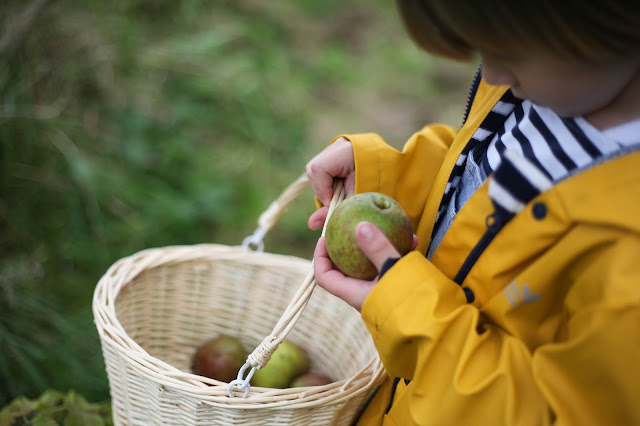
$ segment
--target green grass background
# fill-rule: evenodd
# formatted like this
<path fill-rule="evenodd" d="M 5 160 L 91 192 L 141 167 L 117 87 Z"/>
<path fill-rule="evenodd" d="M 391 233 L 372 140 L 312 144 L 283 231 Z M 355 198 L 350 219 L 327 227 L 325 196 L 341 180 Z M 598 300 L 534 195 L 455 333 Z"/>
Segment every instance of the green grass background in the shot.
<path fill-rule="evenodd" d="M 33 398 L 49 388 L 78 391 L 91 401 L 108 400 L 108 384 L 90 303 L 97 280 L 115 260 L 146 248 L 176 244 L 215 243 L 237 245 L 254 230 L 258 216 L 302 172 L 307 161 L 339 133 L 376 131 L 398 148 L 416 130 L 433 121 L 459 126 L 475 65 L 446 62 L 419 52 L 405 34 L 392 1 L 291 0 L 287 1 L 235 0 L 56 0 L 2 0 L 0 12 L 0 407 L 21 394 Z M 314 208 L 309 190 L 287 212 L 266 239 L 266 250 L 310 258 L 319 233 L 307 229 L 305 221 Z"/>

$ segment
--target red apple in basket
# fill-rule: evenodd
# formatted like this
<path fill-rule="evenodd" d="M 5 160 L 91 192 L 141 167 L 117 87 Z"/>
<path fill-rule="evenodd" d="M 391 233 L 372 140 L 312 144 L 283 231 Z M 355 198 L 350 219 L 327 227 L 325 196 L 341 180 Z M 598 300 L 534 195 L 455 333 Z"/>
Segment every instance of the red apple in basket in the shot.
<path fill-rule="evenodd" d="M 237 338 L 222 334 L 203 343 L 197 350 L 192 359 L 192 373 L 202 376 L 228 383 L 236 378 L 239 371 L 246 361 L 247 355 L 242 344 Z"/>
<path fill-rule="evenodd" d="M 315 386 L 319 386 L 329 384 L 334 382 L 330 378 L 324 375 L 316 373 L 307 373 L 297 377 L 290 383 L 289 387 L 294 388 L 300 387 Z"/>
<path fill-rule="evenodd" d="M 413 239 L 413 231 L 409 217 L 402 207 L 392 198 L 384 194 L 373 192 L 352 195 L 338 205 L 329 218 L 325 233 L 325 238 L 328 255 L 337 268 L 346 275 L 357 279 L 371 280 L 377 276 L 378 271 L 360 248 L 356 240 L 355 229 L 360 222 L 366 221 L 371 223 L 381 230 L 402 256 L 406 254 L 412 249 Z"/>

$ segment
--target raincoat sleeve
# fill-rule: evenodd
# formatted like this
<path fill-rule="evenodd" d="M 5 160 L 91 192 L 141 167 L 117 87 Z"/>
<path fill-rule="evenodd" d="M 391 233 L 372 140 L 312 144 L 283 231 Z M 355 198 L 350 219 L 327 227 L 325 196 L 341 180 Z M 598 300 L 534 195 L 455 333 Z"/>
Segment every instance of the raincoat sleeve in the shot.
<path fill-rule="evenodd" d="M 570 291 L 562 302 L 567 316 L 556 341 L 530 349 L 519 339 L 484 319 L 478 309 L 467 302 L 463 290 L 419 253 L 413 252 L 399 260 L 378 282 L 362 305 L 362 315 L 371 335 L 389 376 L 407 379 L 408 385 L 396 393 L 392 411 L 384 417 L 385 424 L 532 425 L 636 424 L 640 416 L 640 410 L 635 400 L 640 390 L 640 380 L 634 367 L 640 350 L 640 314 L 635 253 L 640 253 L 640 238 L 632 235 L 607 246 L 600 244 L 589 251 L 589 259 L 567 264 L 565 280 L 571 277 Z M 578 247 L 587 240 L 567 238 L 566 243 Z"/>

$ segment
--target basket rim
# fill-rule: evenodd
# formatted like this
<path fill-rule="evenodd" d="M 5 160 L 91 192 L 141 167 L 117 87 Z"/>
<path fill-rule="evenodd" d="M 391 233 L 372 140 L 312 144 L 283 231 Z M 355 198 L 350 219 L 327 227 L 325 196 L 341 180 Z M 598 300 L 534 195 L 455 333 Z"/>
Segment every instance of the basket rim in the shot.
<path fill-rule="evenodd" d="M 170 364 L 151 355 L 130 337 L 116 316 L 115 303 L 121 291 L 140 274 L 155 267 L 192 261 L 229 259 L 273 266 L 274 262 L 286 267 L 311 269 L 311 261 L 296 256 L 254 251 L 241 246 L 229 246 L 218 244 L 205 243 L 203 244 L 166 246 L 146 249 L 116 261 L 100 279 L 95 289 L 92 304 L 94 319 L 102 343 L 117 351 L 127 364 L 156 383 L 163 389 L 179 391 L 199 399 L 204 404 L 223 407 L 238 405 L 244 409 L 259 408 L 304 408 L 320 405 L 337 404 L 369 390 L 381 382 L 385 374 L 377 351 L 364 367 L 351 377 L 325 385 L 300 388 L 275 389 L 252 386 L 248 398 L 242 398 L 242 392 L 233 390 L 234 398 L 229 397 L 226 383 L 182 371 Z"/>

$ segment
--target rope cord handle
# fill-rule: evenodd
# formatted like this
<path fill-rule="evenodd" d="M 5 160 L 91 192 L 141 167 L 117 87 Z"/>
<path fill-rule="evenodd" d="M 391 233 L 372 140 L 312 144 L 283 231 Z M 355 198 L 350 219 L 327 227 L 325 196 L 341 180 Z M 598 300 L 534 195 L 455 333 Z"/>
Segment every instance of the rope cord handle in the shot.
<path fill-rule="evenodd" d="M 239 372 L 237 378 L 228 384 L 228 395 L 234 398 L 233 389 L 244 390 L 243 398 L 247 397 L 250 390 L 250 381 L 256 370 L 261 368 L 267 363 L 278 346 L 286 337 L 297 322 L 307 305 L 315 286 L 315 280 L 312 260 L 310 271 L 269 335 L 265 337 L 255 350 L 249 355 L 246 362 Z M 260 216 L 259 224 L 264 219 L 271 228 L 282 214 L 287 205 L 304 190 L 309 182 L 305 174 L 286 189 L 280 197 Z M 321 236 L 325 236 L 326 225 L 330 216 L 341 201 L 345 198 L 346 194 L 342 180 L 336 180 L 334 184 L 334 192 L 329 207 L 326 220 L 322 230 Z M 244 375 L 248 368 L 252 368 L 245 378 Z"/>

